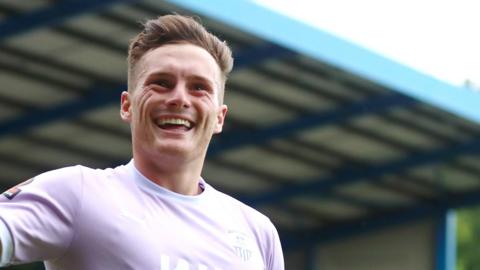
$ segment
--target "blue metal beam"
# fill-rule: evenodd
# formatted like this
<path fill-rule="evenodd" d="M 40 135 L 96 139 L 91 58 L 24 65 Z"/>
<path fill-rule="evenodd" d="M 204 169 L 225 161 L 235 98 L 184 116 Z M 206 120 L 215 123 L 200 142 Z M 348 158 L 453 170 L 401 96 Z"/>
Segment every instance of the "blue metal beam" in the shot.
<path fill-rule="evenodd" d="M 302 231 L 301 235 L 295 232 L 280 231 L 283 245 L 286 250 L 296 249 L 307 246 L 324 244 L 353 236 L 375 232 L 388 227 L 396 226 L 418 221 L 428 218 L 432 218 L 440 215 L 446 211 L 471 205 L 480 203 L 480 189 L 476 189 L 468 192 L 458 194 L 454 196 L 446 196 L 439 199 L 435 204 L 425 205 L 417 205 L 404 209 L 376 216 L 372 216 L 357 220 L 348 223 L 336 224 L 331 226 L 315 229 Z"/>
<path fill-rule="evenodd" d="M 247 145 L 256 145 L 264 143 L 273 139 L 284 138 L 295 135 L 302 131 L 323 125 L 334 124 L 338 124 L 359 116 L 363 115 L 383 112 L 398 107 L 411 106 L 417 103 L 412 99 L 398 94 L 391 94 L 367 99 L 367 100 L 339 107 L 330 111 L 313 113 L 308 115 L 303 115 L 297 119 L 266 128 L 255 130 L 255 132 L 235 132 L 230 134 L 226 133 L 218 137 L 214 144 L 211 145 L 208 151 L 208 157 L 213 157 L 224 151 Z"/>
<path fill-rule="evenodd" d="M 480 112 L 477 108 L 480 103 L 480 94 L 465 88 L 455 87 L 446 83 L 419 72 L 374 53 L 368 50 L 341 39 L 319 29 L 282 15 L 257 4 L 252 1 L 238 0 L 210 0 L 206 1 L 190 0 L 169 0 L 167 1 L 191 10 L 216 19 L 290 49 L 310 56 L 316 59 L 330 64 L 376 82 L 394 90 L 473 121 L 480 122 Z"/>
<path fill-rule="evenodd" d="M 319 252 L 317 249 L 319 248 L 315 246 L 310 246 L 306 248 L 305 253 L 306 258 L 305 259 L 305 269 L 308 270 L 319 270 L 319 264 L 320 256 L 318 256 Z"/>
<path fill-rule="evenodd" d="M 241 69 L 245 67 L 250 67 L 263 62 L 265 60 L 274 59 L 278 59 L 291 57 L 296 55 L 296 53 L 283 47 L 274 44 L 268 43 L 267 44 L 254 47 L 248 50 L 242 52 L 238 57 L 234 55 L 235 59 L 234 70 Z"/>
<path fill-rule="evenodd" d="M 456 238 L 456 213 L 452 210 L 447 210 L 440 214 L 437 219 L 436 238 L 436 261 L 435 270 L 456 270 L 456 245 L 457 247 Z"/>
<path fill-rule="evenodd" d="M 9 17 L 0 24 L 0 40 L 25 32 L 36 29 L 55 26 L 70 18 L 89 12 L 97 12 L 110 6 L 117 3 L 134 2 L 139 0 L 104 0 L 100 1 L 96 0 L 68 0 L 66 1 L 58 1 L 43 8 L 36 10 L 12 17 Z"/>
<path fill-rule="evenodd" d="M 101 87 L 92 87 L 89 93 L 92 93 L 84 97 L 49 108 L 32 111 L 13 119 L 5 121 L 0 123 L 0 137 L 16 134 L 20 134 L 36 127 L 60 120 L 69 119 L 73 119 L 80 116 L 87 111 L 102 107 L 119 101 L 120 94 L 119 89 L 126 89 L 126 86 L 111 87 L 111 89 L 107 89 L 103 86 Z"/>
<path fill-rule="evenodd" d="M 413 154 L 406 158 L 388 162 L 378 165 L 373 165 L 360 169 L 346 169 L 342 170 L 330 177 L 319 179 L 309 179 L 297 181 L 298 184 L 287 185 L 270 192 L 241 198 L 245 202 L 252 205 L 272 204 L 280 201 L 284 201 L 297 196 L 308 194 L 314 194 L 317 196 L 330 192 L 333 188 L 361 181 L 381 181 L 381 176 L 394 173 L 403 172 L 410 169 L 434 164 L 454 158 L 459 155 L 476 154 L 480 154 L 480 137 L 472 140 L 451 146 Z"/>

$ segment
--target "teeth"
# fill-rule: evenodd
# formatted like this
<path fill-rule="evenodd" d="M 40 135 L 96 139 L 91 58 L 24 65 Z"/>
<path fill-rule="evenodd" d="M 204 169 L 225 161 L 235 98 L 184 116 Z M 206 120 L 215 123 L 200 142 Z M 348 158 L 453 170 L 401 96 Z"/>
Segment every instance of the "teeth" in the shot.
<path fill-rule="evenodd" d="M 191 125 L 190 122 L 184 119 L 172 118 L 169 118 L 165 119 L 160 119 L 158 122 L 159 125 L 171 124 L 176 125 L 183 125 L 187 127 L 188 128 L 190 128 Z"/>

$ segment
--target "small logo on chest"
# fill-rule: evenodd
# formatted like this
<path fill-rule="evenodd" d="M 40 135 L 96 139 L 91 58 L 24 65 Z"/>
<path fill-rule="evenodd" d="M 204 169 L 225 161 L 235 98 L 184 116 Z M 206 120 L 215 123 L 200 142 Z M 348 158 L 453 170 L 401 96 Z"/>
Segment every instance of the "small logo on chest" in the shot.
<path fill-rule="evenodd" d="M 254 254 L 255 247 L 253 241 L 245 234 L 241 232 L 235 231 L 228 231 L 228 236 L 231 244 L 234 249 L 235 253 L 241 260 L 245 261 L 245 262 L 250 260 Z"/>

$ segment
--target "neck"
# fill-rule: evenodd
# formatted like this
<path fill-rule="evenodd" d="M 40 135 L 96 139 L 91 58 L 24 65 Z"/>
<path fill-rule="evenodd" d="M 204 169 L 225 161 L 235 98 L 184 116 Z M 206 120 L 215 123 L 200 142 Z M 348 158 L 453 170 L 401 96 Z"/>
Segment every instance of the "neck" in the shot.
<path fill-rule="evenodd" d="M 199 160 L 187 161 L 178 162 L 180 161 L 171 157 L 167 157 L 156 159 L 141 158 L 141 155 L 134 155 L 134 163 L 136 168 L 147 178 L 151 181 L 173 192 L 185 195 L 197 195 L 201 193 L 201 189 L 199 185 L 203 163 L 203 159 Z"/>

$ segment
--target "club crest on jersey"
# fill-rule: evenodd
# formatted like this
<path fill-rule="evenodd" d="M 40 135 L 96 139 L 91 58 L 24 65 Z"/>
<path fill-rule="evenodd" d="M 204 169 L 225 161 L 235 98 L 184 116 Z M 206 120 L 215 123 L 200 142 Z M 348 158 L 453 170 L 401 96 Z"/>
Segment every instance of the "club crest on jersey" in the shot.
<path fill-rule="evenodd" d="M 17 195 L 21 192 L 21 191 L 20 187 L 28 184 L 32 182 L 34 178 L 32 178 L 19 184 L 11 188 L 4 192 L 3 191 L 3 195 L 8 199 L 11 200 Z"/>
<path fill-rule="evenodd" d="M 230 239 L 231 244 L 234 249 L 236 255 L 245 262 L 248 261 L 252 258 L 253 252 L 252 242 L 250 238 L 245 234 L 241 232 L 235 231 L 228 231 L 229 241 Z"/>

